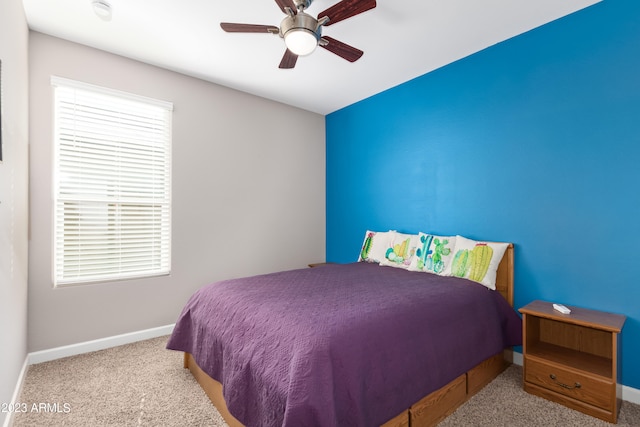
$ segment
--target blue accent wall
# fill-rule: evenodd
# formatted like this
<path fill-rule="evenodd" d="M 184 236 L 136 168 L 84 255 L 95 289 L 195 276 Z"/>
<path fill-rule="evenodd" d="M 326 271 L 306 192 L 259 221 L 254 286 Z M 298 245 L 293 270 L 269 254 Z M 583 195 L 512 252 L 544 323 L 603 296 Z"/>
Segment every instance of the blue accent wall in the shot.
<path fill-rule="evenodd" d="M 626 314 L 627 319 L 622 336 L 622 384 L 640 389 L 640 186 L 640 3 L 636 0 L 608 0 L 501 43 L 401 85 L 326 116 L 327 159 L 327 262 L 355 262 L 366 229 L 465 235 L 470 238 L 513 242 L 515 246 L 516 309 L 538 299 Z"/>

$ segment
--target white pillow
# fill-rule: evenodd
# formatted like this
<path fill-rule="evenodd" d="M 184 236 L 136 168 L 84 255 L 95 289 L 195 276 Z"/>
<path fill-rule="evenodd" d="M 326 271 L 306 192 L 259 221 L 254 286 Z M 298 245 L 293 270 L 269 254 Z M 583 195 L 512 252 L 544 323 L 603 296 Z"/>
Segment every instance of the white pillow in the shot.
<path fill-rule="evenodd" d="M 495 290 L 495 285 L 497 269 L 508 246 L 508 243 L 486 242 L 475 241 L 458 235 L 456 239 L 453 258 L 450 263 L 445 272 L 446 275 L 465 278 L 482 284 L 490 289 Z"/>
<path fill-rule="evenodd" d="M 408 269 L 414 257 L 417 244 L 418 244 L 418 235 L 414 234 L 405 234 L 394 231 L 390 231 L 386 249 L 384 254 L 384 258 L 381 260 L 380 265 Z"/>
<path fill-rule="evenodd" d="M 418 243 L 415 254 L 409 267 L 409 270 L 433 273 L 443 275 L 449 266 L 454 254 L 456 236 L 441 236 L 428 234 L 420 232 L 418 235 Z"/>
<path fill-rule="evenodd" d="M 378 232 L 367 230 L 365 236 L 358 260 L 358 262 L 365 262 L 380 263 L 384 258 L 388 246 L 389 232 Z"/>

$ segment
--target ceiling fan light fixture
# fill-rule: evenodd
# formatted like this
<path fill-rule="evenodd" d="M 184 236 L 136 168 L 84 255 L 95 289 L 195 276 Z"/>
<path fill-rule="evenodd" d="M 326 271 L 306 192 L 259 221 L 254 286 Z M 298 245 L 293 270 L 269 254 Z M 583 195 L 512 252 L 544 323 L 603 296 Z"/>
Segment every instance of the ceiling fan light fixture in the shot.
<path fill-rule="evenodd" d="M 284 40 L 287 47 L 291 52 L 299 56 L 303 56 L 311 54 L 317 47 L 319 39 L 315 33 L 305 28 L 295 28 L 288 31 L 284 36 Z"/>

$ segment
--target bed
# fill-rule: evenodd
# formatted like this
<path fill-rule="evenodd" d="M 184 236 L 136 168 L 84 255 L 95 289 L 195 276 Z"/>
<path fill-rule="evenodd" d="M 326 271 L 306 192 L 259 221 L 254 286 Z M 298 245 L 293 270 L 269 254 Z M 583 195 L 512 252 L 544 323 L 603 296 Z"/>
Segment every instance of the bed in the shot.
<path fill-rule="evenodd" d="M 508 246 L 497 268 L 494 291 L 466 279 L 421 273 L 369 263 L 335 264 L 222 281 L 203 287 L 193 295 L 182 311 L 167 345 L 168 349 L 184 352 L 184 367 L 188 368 L 230 426 L 424 426 L 435 425 L 488 383 L 508 366 L 508 352 L 511 346 L 521 344 L 521 321 L 513 309 L 513 244 Z"/>

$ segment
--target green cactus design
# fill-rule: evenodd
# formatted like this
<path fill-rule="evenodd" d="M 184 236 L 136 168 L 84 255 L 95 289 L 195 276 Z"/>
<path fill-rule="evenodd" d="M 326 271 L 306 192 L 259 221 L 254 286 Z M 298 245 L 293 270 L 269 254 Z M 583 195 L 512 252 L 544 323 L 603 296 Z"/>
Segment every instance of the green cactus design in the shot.
<path fill-rule="evenodd" d="M 418 256 L 417 267 L 420 270 L 424 270 L 427 260 L 427 259 L 432 252 L 429 249 L 430 246 L 433 239 L 433 235 L 420 235 L 420 241 L 422 244 L 422 246 L 417 248 L 416 253 L 417 258 Z"/>
<path fill-rule="evenodd" d="M 373 239 L 374 233 L 369 233 L 365 239 L 361 252 L 360 256 L 362 260 L 367 260 L 368 258 L 369 252 L 371 248 Z"/>
<path fill-rule="evenodd" d="M 464 248 L 456 253 L 452 262 L 452 275 L 458 277 L 465 277 L 465 276 L 472 264 L 473 252 Z"/>
<path fill-rule="evenodd" d="M 473 254 L 471 266 L 471 270 L 469 275 L 469 279 L 474 281 L 481 282 L 485 276 L 488 270 L 489 265 L 493 254 L 493 249 L 488 245 L 483 243 L 479 243 L 473 248 L 472 253 Z"/>
<path fill-rule="evenodd" d="M 406 261 L 410 259 L 413 254 L 410 246 L 410 240 L 409 238 L 395 245 L 394 245 L 386 251 L 385 255 L 388 260 L 397 264 L 406 264 Z"/>
<path fill-rule="evenodd" d="M 451 253 L 451 249 L 446 247 L 449 242 L 448 238 L 441 241 L 436 237 L 433 242 L 435 247 L 433 253 L 433 263 L 432 270 L 437 273 L 441 273 L 444 269 L 444 263 L 442 260 L 442 256 L 447 256 Z"/>

